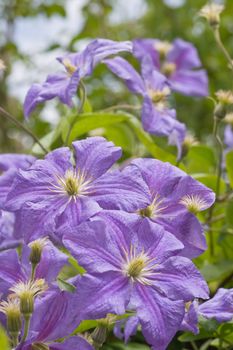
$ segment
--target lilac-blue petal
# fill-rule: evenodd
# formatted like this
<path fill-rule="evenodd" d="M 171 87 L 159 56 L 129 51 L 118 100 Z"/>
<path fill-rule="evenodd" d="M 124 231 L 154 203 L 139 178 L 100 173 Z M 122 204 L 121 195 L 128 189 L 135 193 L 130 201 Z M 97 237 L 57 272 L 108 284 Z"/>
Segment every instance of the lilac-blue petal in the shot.
<path fill-rule="evenodd" d="M 150 56 L 153 61 L 154 66 L 158 69 L 159 69 L 160 65 L 160 58 L 158 53 L 155 47 L 157 42 L 159 42 L 159 40 L 155 39 L 137 39 L 133 41 L 133 55 L 140 61 L 141 61 L 148 55 Z"/>
<path fill-rule="evenodd" d="M 81 319 L 96 319 L 100 318 L 105 317 L 107 313 L 124 314 L 129 301 L 130 295 L 130 286 L 127 278 L 124 277 L 121 273 L 117 272 L 107 272 L 101 274 L 90 276 L 92 275 L 85 275 L 81 276 L 78 282 L 76 295 L 77 297 L 77 307 L 80 311 L 80 315 Z"/>
<path fill-rule="evenodd" d="M 132 212 L 142 207 L 144 208 L 147 204 L 147 198 L 146 200 L 144 189 L 145 185 L 138 173 L 138 177 L 132 178 L 126 173 L 117 170 L 109 172 L 102 176 L 94 182 L 94 190 L 92 195 L 91 193 L 92 198 L 96 200 L 101 207 L 105 209 L 118 209 L 127 211 Z"/>
<path fill-rule="evenodd" d="M 185 95 L 199 97 L 205 97 L 209 95 L 208 82 L 208 78 L 207 74 L 205 70 L 199 70 L 195 71 L 187 70 L 178 70 L 170 77 L 169 81 L 171 85 L 171 88 L 175 91 L 181 93 Z"/>
<path fill-rule="evenodd" d="M 139 319 L 142 328 L 142 332 L 146 339 L 149 344 L 153 346 L 153 349 L 160 350 L 165 350 L 167 346 L 174 336 L 179 329 L 181 323 L 184 316 L 184 305 L 183 301 L 179 300 L 172 301 L 162 295 L 158 294 L 150 288 L 146 286 L 137 285 L 137 286 L 134 290 L 133 295 L 131 299 L 131 303 L 136 307 L 137 311 L 137 315 Z"/>
<path fill-rule="evenodd" d="M 195 334 L 197 334 L 199 333 L 198 324 L 198 303 L 195 299 L 188 307 L 188 310 L 186 310 L 184 318 L 181 325 L 180 330 L 185 331 L 191 332 Z"/>
<path fill-rule="evenodd" d="M 130 91 L 137 94 L 144 95 L 145 95 L 145 85 L 142 79 L 139 74 L 130 63 L 129 63 L 124 59 L 120 57 L 116 57 L 112 59 L 105 59 L 104 62 L 113 73 L 123 80 Z"/>
<path fill-rule="evenodd" d="M 86 175 L 87 179 L 95 179 L 99 177 L 105 173 L 121 156 L 122 152 L 120 147 L 115 147 L 112 142 L 108 142 L 105 138 L 101 137 L 92 137 L 79 141 L 73 142 L 73 146 L 75 150 L 76 169 Z"/>
<path fill-rule="evenodd" d="M 156 273 L 153 277 L 155 289 L 157 287 L 164 292 L 166 296 L 173 300 L 183 300 L 187 302 L 196 298 L 209 299 L 209 291 L 208 286 L 204 279 L 193 263 L 188 259 L 184 257 L 180 257 L 171 257 L 166 261 L 161 264 L 155 269 Z"/>
<path fill-rule="evenodd" d="M 30 155 L 22 154 L 0 154 L 0 171 L 2 171 L 3 172 L 13 168 L 18 169 L 25 169 L 29 167 L 35 160 L 36 158 Z"/>
<path fill-rule="evenodd" d="M 233 316 L 233 288 L 229 289 L 220 288 L 217 292 L 214 297 L 200 305 L 199 304 L 198 313 L 206 318 L 210 319 L 213 318 L 217 320 L 219 322 L 226 322 L 232 320 Z"/>
<path fill-rule="evenodd" d="M 80 336 L 74 336 L 65 340 L 64 342 L 60 343 L 52 343 L 49 348 L 51 349 L 49 350 L 66 350 L 70 349 L 75 350 L 94 350 L 94 349 L 88 341 Z M 64 326 L 65 328 L 65 325 Z"/>
<path fill-rule="evenodd" d="M 189 42 L 185 41 L 181 39 L 177 39 L 173 41 L 173 46 L 171 50 L 169 52 L 167 56 L 167 60 L 170 62 L 174 63 L 177 65 L 177 69 L 189 69 L 196 68 L 201 66 L 201 62 L 196 47 L 195 49 L 194 45 Z"/>

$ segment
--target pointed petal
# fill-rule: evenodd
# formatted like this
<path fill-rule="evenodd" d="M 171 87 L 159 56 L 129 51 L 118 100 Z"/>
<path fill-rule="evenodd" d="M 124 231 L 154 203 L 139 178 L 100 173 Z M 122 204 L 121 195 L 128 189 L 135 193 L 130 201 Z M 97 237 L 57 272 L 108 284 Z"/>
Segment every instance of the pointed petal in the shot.
<path fill-rule="evenodd" d="M 174 336 L 179 329 L 181 323 L 184 316 L 184 303 L 179 300 L 172 301 L 165 297 L 158 294 L 150 288 L 141 285 L 137 285 L 134 290 L 133 295 L 131 299 L 131 303 L 135 306 L 137 310 L 137 314 L 142 328 L 142 332 L 146 339 L 149 344 L 153 346 L 157 350 L 165 350 L 167 346 Z"/>
<path fill-rule="evenodd" d="M 120 147 L 115 147 L 112 142 L 108 142 L 105 138 L 101 137 L 92 137 L 79 141 L 73 142 L 73 146 L 75 150 L 76 168 L 79 171 L 83 172 L 87 179 L 97 179 L 107 171 L 121 156 L 122 152 Z"/>
<path fill-rule="evenodd" d="M 193 300 L 196 296 L 196 298 L 209 299 L 209 291 L 208 286 L 204 279 L 193 263 L 189 259 L 182 257 L 172 257 L 158 266 L 156 269 L 156 273 L 153 278 L 155 289 L 157 285 L 160 291 L 161 291 L 172 300 L 181 300 L 188 301 Z"/>
<path fill-rule="evenodd" d="M 208 77 L 206 71 L 204 70 L 193 71 L 189 70 L 178 70 L 170 77 L 169 81 L 171 85 L 171 88 L 176 91 L 185 95 L 192 96 L 200 97 L 204 97 L 209 95 L 208 82 Z"/>
<path fill-rule="evenodd" d="M 137 94 L 144 95 L 145 93 L 145 87 L 144 83 L 142 79 L 138 73 L 133 67 L 131 64 L 130 64 L 124 59 L 120 57 L 118 57 L 111 59 L 107 59 L 103 61 L 113 73 L 123 80 L 130 91 Z"/>

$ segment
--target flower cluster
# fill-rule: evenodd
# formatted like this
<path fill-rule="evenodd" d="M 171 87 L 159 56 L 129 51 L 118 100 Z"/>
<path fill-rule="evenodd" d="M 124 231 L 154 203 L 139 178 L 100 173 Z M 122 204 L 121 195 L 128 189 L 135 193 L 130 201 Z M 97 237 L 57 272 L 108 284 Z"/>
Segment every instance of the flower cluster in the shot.
<path fill-rule="evenodd" d="M 216 199 L 213 191 L 177 167 L 159 160 L 150 158 L 139 158 L 117 165 L 122 155 L 122 149 L 99 135 L 74 141 L 71 147 L 59 147 L 46 154 L 42 160 L 31 156 L 10 154 L 0 156 L 0 226 L 0 293 L 2 300 L 0 304 L 1 320 L 8 332 L 13 348 L 17 350 L 98 350 L 105 341 L 108 326 L 113 323 L 115 335 L 127 339 L 137 331 L 139 326 L 148 344 L 155 350 L 165 350 L 177 331 L 182 329 L 198 332 L 198 317 L 214 318 L 220 322 L 232 319 L 232 290 L 221 289 L 212 300 L 202 302 L 210 297 L 208 285 L 191 259 L 197 257 L 207 249 L 204 228 L 199 218 L 200 212 L 211 207 Z M 142 122 L 145 130 L 156 135 L 169 136 L 170 142 L 176 142 L 181 156 L 186 127 L 176 119 L 176 113 L 169 103 L 172 90 L 189 95 L 204 96 L 208 93 L 206 73 L 200 67 L 200 61 L 194 46 L 177 38 L 172 44 L 154 40 L 136 40 L 132 43 L 98 39 L 90 43 L 83 52 L 64 56 L 58 60 L 65 67 L 65 73 L 49 76 L 43 85 L 36 84 L 31 87 L 25 101 L 25 116 L 29 115 L 38 103 L 57 97 L 66 105 L 71 106 L 73 97 L 84 77 L 90 75 L 95 66 L 102 61 L 111 71 L 124 80 L 129 90 L 143 97 Z M 141 63 L 141 75 L 122 57 L 108 58 L 123 51 L 131 52 Z M 95 320 L 95 331 L 83 333 L 79 323 L 87 320 Z M 67 269 L 71 274 L 64 280 L 62 276 Z"/>
<path fill-rule="evenodd" d="M 73 103 L 72 100 L 83 78 L 90 75 L 97 64 L 102 62 L 106 64 L 110 70 L 124 81 L 131 92 L 143 97 L 142 113 L 142 120 L 143 128 L 148 132 L 160 136 L 168 136 L 170 144 L 175 144 L 178 149 L 178 158 L 181 158 L 182 147 L 185 137 L 186 129 L 185 125 L 176 119 L 176 110 L 171 106 L 170 97 L 173 90 L 186 95 L 198 97 L 204 97 L 208 95 L 208 81 L 206 72 L 201 68 L 201 63 L 196 48 L 191 44 L 180 39 L 176 39 L 173 43 L 163 42 L 152 39 L 139 39 L 132 42 L 116 42 L 104 39 L 98 39 L 93 41 L 87 46 L 85 50 L 79 53 L 70 53 L 58 58 L 58 61 L 63 65 L 65 72 L 49 75 L 43 85 L 37 84 L 32 85 L 26 97 L 24 105 L 25 116 L 28 117 L 38 104 L 51 99 L 58 97 L 61 102 L 71 107 Z M 107 58 L 120 52 L 131 52 L 134 57 L 138 59 L 141 65 L 141 74 L 138 73 L 130 63 L 121 57 Z"/>

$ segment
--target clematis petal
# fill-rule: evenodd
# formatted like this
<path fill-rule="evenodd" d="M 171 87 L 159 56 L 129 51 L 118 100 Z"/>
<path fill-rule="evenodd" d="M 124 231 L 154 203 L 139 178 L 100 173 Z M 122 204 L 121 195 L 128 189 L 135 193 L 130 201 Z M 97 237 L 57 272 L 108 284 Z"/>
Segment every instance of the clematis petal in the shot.
<path fill-rule="evenodd" d="M 113 271 L 91 276 L 87 274 L 83 276 L 78 280 L 76 298 L 77 296 L 77 306 L 81 313 L 81 319 L 96 319 L 106 317 L 106 314 L 109 313 L 121 314 L 125 313 L 126 307 L 128 304 L 130 296 L 130 286 L 127 279 L 122 275 L 118 272 Z"/>
<path fill-rule="evenodd" d="M 204 279 L 193 263 L 188 259 L 184 257 L 170 257 L 169 259 L 161 264 L 156 268 L 156 272 L 153 278 L 154 282 L 154 286 L 159 288 L 159 290 L 164 292 L 166 296 L 173 300 L 181 300 L 188 301 L 193 300 L 196 296 L 196 298 L 209 299 L 209 291 L 208 286 Z"/>
<path fill-rule="evenodd" d="M 68 86 L 69 82 L 65 73 L 58 73 L 53 75 L 49 75 L 46 80 L 43 84 L 33 84 L 29 90 L 26 96 L 24 103 L 24 114 L 27 119 L 31 113 L 35 108 L 39 104 L 45 101 L 53 99 L 54 97 L 58 97 L 62 103 L 64 103 L 71 107 L 72 102 L 66 94 L 66 90 Z"/>
<path fill-rule="evenodd" d="M 178 70 L 170 77 L 170 81 L 171 87 L 174 91 L 176 91 L 185 95 L 199 97 L 204 97 L 209 95 L 208 84 L 208 79 L 206 71 L 204 70 L 193 71 L 189 70 Z"/>
<path fill-rule="evenodd" d="M 133 67 L 131 64 L 130 64 L 124 59 L 120 57 L 115 57 L 117 58 L 110 59 L 106 59 L 103 61 L 113 73 L 123 80 L 130 91 L 143 96 L 145 93 L 145 85 L 142 79 L 138 73 Z"/>
<path fill-rule="evenodd" d="M 176 65 L 178 70 L 179 69 L 187 69 L 196 68 L 201 66 L 201 62 L 196 48 L 190 43 L 181 39 L 177 39 L 173 41 L 173 46 L 167 56 L 167 60 L 170 62 L 174 62 Z"/>
<path fill-rule="evenodd" d="M 29 167 L 35 160 L 36 158 L 30 155 L 22 154 L 0 154 L 0 171 L 4 172 L 8 170 L 13 168 L 16 169 L 25 169 Z"/>
<path fill-rule="evenodd" d="M 69 349 L 76 350 L 94 350 L 94 349 L 91 345 L 86 339 L 80 336 L 74 336 L 65 340 L 64 342 L 60 343 L 53 343 L 50 345 L 50 349 L 53 350 L 65 350 Z"/>
<path fill-rule="evenodd" d="M 105 209 L 118 209 L 127 211 L 131 212 L 146 206 L 147 202 L 145 195 L 144 189 L 145 185 L 143 181 L 140 177 L 139 173 L 135 172 L 135 178 L 132 178 L 126 173 L 115 170 L 107 173 L 98 179 L 93 183 L 94 191 L 91 197 L 96 200 L 101 207 Z"/>
<path fill-rule="evenodd" d="M 53 341 L 60 338 L 64 337 L 70 334 L 78 325 L 78 320 L 79 316 L 77 307 L 76 306 L 76 298 L 75 294 L 57 289 L 54 289 L 49 291 L 43 296 L 39 299 L 36 300 L 35 311 L 32 317 L 31 324 L 31 336 L 36 333 L 36 341 L 38 342 Z"/>
<path fill-rule="evenodd" d="M 82 172 L 86 175 L 87 179 L 95 179 L 99 177 L 105 173 L 121 156 L 122 152 L 120 147 L 115 147 L 112 142 L 108 142 L 105 138 L 101 137 L 91 137 L 84 140 L 73 142 L 73 146 L 75 150 L 76 167 L 78 171 Z"/>
<path fill-rule="evenodd" d="M 229 289 L 220 288 L 217 292 L 214 297 L 200 305 L 199 305 L 198 309 L 198 313 L 206 318 L 210 319 L 213 318 L 217 320 L 219 322 L 226 322 L 232 320 L 233 316 L 233 288 Z"/>
<path fill-rule="evenodd" d="M 156 49 L 156 44 L 157 42 L 158 44 L 159 40 L 153 39 L 137 39 L 133 41 L 133 55 L 140 61 L 141 61 L 147 56 L 145 55 L 149 55 L 152 60 L 155 67 L 155 68 L 159 69 L 160 67 L 160 59 L 158 51 Z"/>
<path fill-rule="evenodd" d="M 142 328 L 142 332 L 146 339 L 149 344 L 153 346 L 153 349 L 160 350 L 165 350 L 167 346 L 176 333 L 179 329 L 181 323 L 184 316 L 184 305 L 183 301 L 179 300 L 172 301 L 165 297 L 159 294 L 147 287 L 138 285 L 134 289 L 133 294 L 131 299 L 131 303 L 135 306 L 137 310 L 137 314 Z"/>

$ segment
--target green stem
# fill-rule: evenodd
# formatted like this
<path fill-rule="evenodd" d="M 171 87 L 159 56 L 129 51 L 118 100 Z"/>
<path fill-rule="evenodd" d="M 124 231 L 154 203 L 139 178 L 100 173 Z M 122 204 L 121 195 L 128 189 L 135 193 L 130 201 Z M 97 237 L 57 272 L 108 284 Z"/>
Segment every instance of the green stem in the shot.
<path fill-rule="evenodd" d="M 11 341 L 13 348 L 16 348 L 18 344 L 18 332 L 14 333 L 12 333 L 10 334 L 11 338 Z"/>
<path fill-rule="evenodd" d="M 81 79 L 79 85 L 79 86 L 81 94 L 80 100 L 80 104 L 77 113 L 78 115 L 82 112 L 86 97 L 86 91 L 85 86 L 82 81 Z M 74 119 L 71 123 L 68 130 L 65 141 L 65 145 L 68 145 L 69 141 L 69 136 L 70 138 L 71 131 L 74 125 L 76 120 Z"/>
<path fill-rule="evenodd" d="M 20 342 L 20 344 L 24 343 L 24 342 L 27 338 L 29 330 L 30 325 L 30 321 L 31 315 L 27 315 L 29 316 L 24 316 L 24 329 L 22 338 Z"/>
<path fill-rule="evenodd" d="M 37 264 L 32 264 L 31 271 L 31 280 L 32 282 L 35 278 L 35 275 Z"/>
<path fill-rule="evenodd" d="M 212 206 L 209 211 L 209 214 L 207 219 L 207 223 L 209 227 L 209 236 L 210 254 L 213 258 L 214 254 L 214 240 L 212 226 L 213 221 L 212 219 L 215 206 L 220 193 L 220 189 L 222 170 L 223 150 L 224 150 L 222 142 L 220 137 L 218 133 L 219 127 L 221 120 L 215 117 L 214 118 L 213 135 L 216 141 L 218 148 L 219 155 L 218 158 L 217 172 L 216 189 L 216 201 Z"/>
<path fill-rule="evenodd" d="M 141 108 L 141 106 L 139 105 L 134 106 L 127 104 L 120 104 L 118 105 L 117 105 L 105 108 L 106 109 L 101 110 L 101 112 L 106 112 L 119 109 L 137 110 L 140 110 Z"/>
<path fill-rule="evenodd" d="M 194 350 L 198 350 L 198 348 L 195 342 L 193 341 L 189 342 L 191 343 L 192 347 Z"/>
<path fill-rule="evenodd" d="M 30 130 L 13 116 L 3 108 L 1 106 L 0 109 L 0 115 L 5 118 L 9 120 L 19 127 L 29 135 L 33 138 L 33 139 L 41 148 L 44 152 L 45 154 L 49 152 L 48 151 L 41 143 L 37 136 Z"/>
<path fill-rule="evenodd" d="M 233 62 L 231 57 L 224 45 L 221 39 L 220 33 L 219 30 L 219 26 L 218 26 L 214 28 L 214 36 L 217 44 L 220 49 L 224 55 L 229 64 L 232 71 L 233 73 Z"/>

